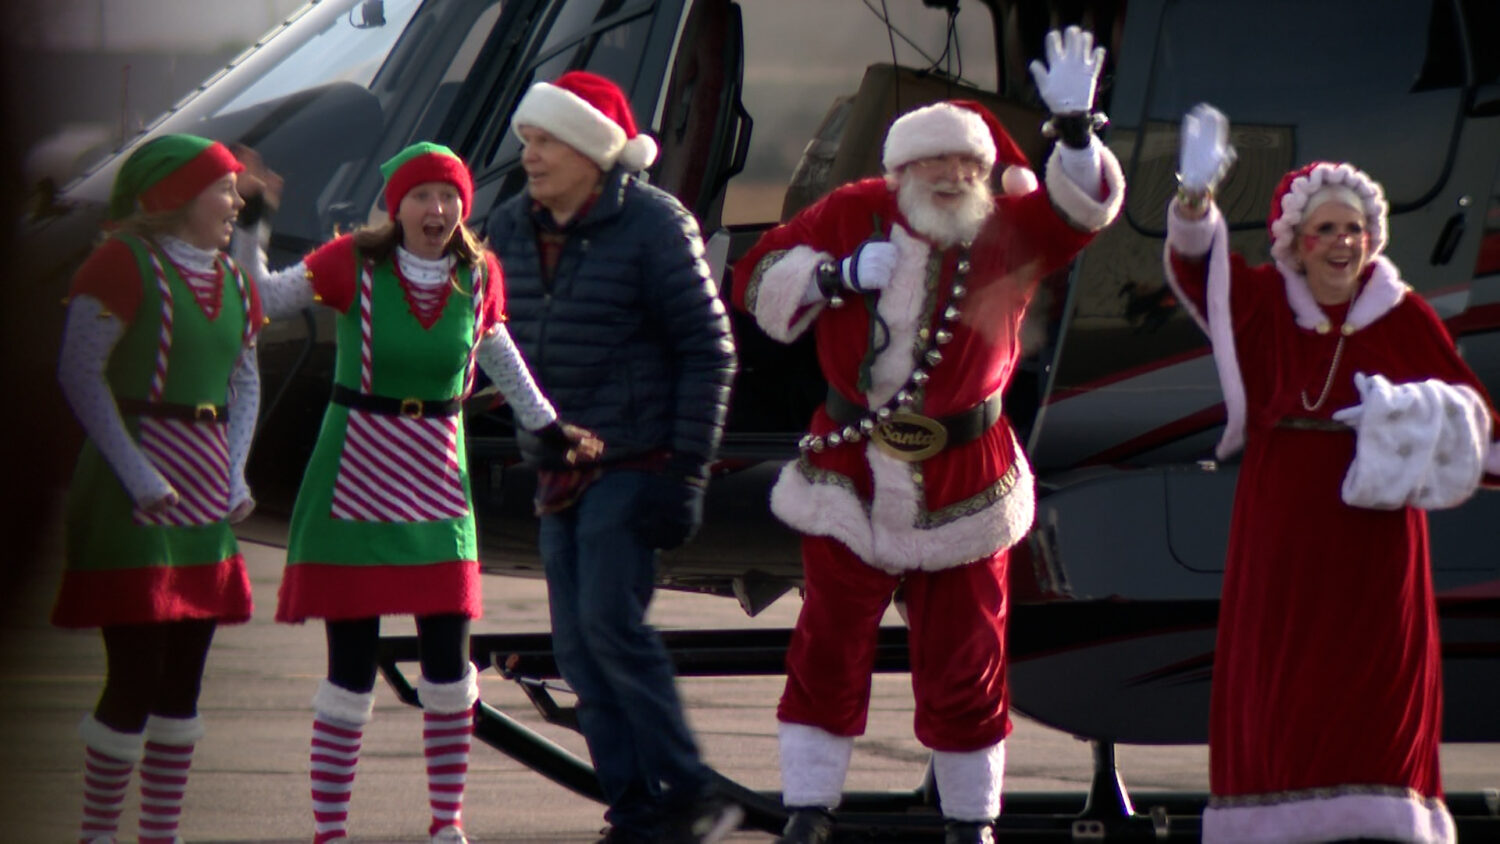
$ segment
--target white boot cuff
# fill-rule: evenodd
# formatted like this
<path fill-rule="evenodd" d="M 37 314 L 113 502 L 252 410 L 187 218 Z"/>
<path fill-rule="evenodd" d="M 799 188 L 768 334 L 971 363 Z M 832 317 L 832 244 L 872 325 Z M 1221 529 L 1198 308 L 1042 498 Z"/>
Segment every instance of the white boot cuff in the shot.
<path fill-rule="evenodd" d="M 980 822 L 993 820 L 1000 812 L 1005 753 L 1003 740 L 989 747 L 967 752 L 933 751 L 933 765 L 943 816 L 955 820 Z"/>
<path fill-rule="evenodd" d="M 454 714 L 466 711 L 474 705 L 478 699 L 477 672 L 472 663 L 467 663 L 465 676 L 459 680 L 448 683 L 433 683 L 425 677 L 420 677 L 417 686 L 418 695 L 424 710 L 438 714 Z"/>
<path fill-rule="evenodd" d="M 837 736 L 820 728 L 809 725 L 783 722 L 778 724 L 783 800 L 785 806 L 835 808 L 840 801 L 852 753 L 853 737 Z"/>
<path fill-rule="evenodd" d="M 361 726 L 369 723 L 372 717 L 374 702 L 374 692 L 357 693 L 340 687 L 324 679 L 320 683 L 312 701 L 313 708 L 318 713 L 333 717 L 352 725 Z"/>
<path fill-rule="evenodd" d="M 140 762 L 144 753 L 144 739 L 142 734 L 120 732 L 98 721 L 92 713 L 85 716 L 79 725 L 78 733 L 87 747 L 117 760 L 133 763 Z"/>
<path fill-rule="evenodd" d="M 185 718 L 173 718 L 151 714 L 148 718 L 145 728 L 145 735 L 149 740 L 172 746 L 182 746 L 196 744 L 204 735 L 206 730 L 200 716 Z"/>

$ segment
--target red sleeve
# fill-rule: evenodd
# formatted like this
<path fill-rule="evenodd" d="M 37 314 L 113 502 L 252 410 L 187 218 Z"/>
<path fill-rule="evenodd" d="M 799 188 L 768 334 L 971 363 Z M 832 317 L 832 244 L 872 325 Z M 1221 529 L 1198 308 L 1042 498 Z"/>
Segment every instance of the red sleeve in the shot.
<path fill-rule="evenodd" d="M 480 327 L 483 334 L 496 325 L 506 322 L 504 280 L 501 265 L 493 253 L 485 251 L 485 264 L 486 284 L 480 309 Z"/>
<path fill-rule="evenodd" d="M 85 295 L 98 299 L 109 312 L 128 324 L 132 322 L 143 298 L 142 280 L 135 255 L 126 244 L 112 236 L 93 251 L 75 273 L 70 284 L 69 297 Z"/>
<path fill-rule="evenodd" d="M 304 259 L 309 279 L 315 294 L 320 302 L 341 312 L 346 312 L 351 307 L 356 291 L 356 259 L 352 235 L 343 235 L 315 250 Z"/>
<path fill-rule="evenodd" d="M 1051 197 L 1045 189 L 1038 189 L 1021 196 L 996 195 L 996 207 L 974 247 L 977 252 L 985 246 L 986 233 L 1000 233 L 999 242 L 994 246 L 1002 250 L 1006 263 L 1012 269 L 1041 262 L 1028 273 L 1031 279 L 1039 279 L 1063 267 L 1094 238 L 1097 232 L 1080 230 L 1067 221 L 1053 205 Z"/>

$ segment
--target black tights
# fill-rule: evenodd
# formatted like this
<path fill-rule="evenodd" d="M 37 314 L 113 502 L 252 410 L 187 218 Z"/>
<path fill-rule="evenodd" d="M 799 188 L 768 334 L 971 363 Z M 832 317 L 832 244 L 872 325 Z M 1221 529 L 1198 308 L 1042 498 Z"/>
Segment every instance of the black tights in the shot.
<path fill-rule="evenodd" d="M 378 616 L 364 619 L 326 621 L 328 652 L 327 680 L 334 685 L 352 692 L 365 693 L 373 690 L 377 674 L 377 654 L 380 620 Z M 418 617 L 416 621 L 419 654 L 422 676 L 432 683 L 451 683 L 461 680 L 467 672 L 469 660 L 468 646 L 469 618 L 461 613 Z"/>
<path fill-rule="evenodd" d="M 177 718 L 195 717 L 205 662 L 216 628 L 215 620 L 181 620 L 177 621 L 103 627 L 101 631 L 106 652 L 107 672 L 104 688 L 94 712 L 95 718 L 107 727 L 125 733 L 141 733 L 149 715 Z"/>

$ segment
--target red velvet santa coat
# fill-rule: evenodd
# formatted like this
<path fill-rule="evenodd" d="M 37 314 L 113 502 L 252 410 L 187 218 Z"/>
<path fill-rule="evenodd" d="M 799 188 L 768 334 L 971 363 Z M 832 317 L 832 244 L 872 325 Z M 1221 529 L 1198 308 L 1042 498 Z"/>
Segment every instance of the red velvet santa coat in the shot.
<path fill-rule="evenodd" d="M 1205 290 L 1205 262 L 1169 253 L 1169 279 L 1200 323 L 1235 346 L 1243 387 L 1245 442 L 1234 505 L 1218 629 L 1210 728 L 1212 802 L 1204 817 L 1204 841 L 1288 842 L 1362 838 L 1431 842 L 1453 841 L 1452 821 L 1442 803 L 1439 764 L 1442 694 L 1440 642 L 1430 566 L 1426 512 L 1412 507 L 1384 510 L 1350 507 L 1341 499 L 1341 485 L 1356 452 L 1353 433 L 1278 426 L 1287 417 L 1329 420 L 1335 411 L 1360 403 L 1353 373 L 1382 374 L 1397 384 L 1433 378 L 1483 391 L 1430 306 L 1406 287 L 1387 258 L 1376 258 L 1356 299 L 1346 306 L 1316 306 L 1300 276 L 1285 276 L 1275 265 L 1249 266 L 1237 254 L 1230 258 L 1228 290 Z M 1175 221 L 1169 243 L 1195 253 L 1205 246 L 1208 221 L 1195 225 Z M 1324 403 L 1308 411 L 1324 387 L 1345 322 L 1352 324 Z M 1227 306 L 1233 333 L 1219 334 L 1214 296 Z M 1488 469 L 1500 465 L 1492 446 Z"/>
<path fill-rule="evenodd" d="M 1065 265 L 1118 212 L 1124 189 L 1117 161 L 1103 152 L 1104 200 L 1096 201 L 1075 186 L 1053 161 L 1045 190 L 996 198 L 996 209 L 969 252 L 968 294 L 959 302 L 950 302 L 952 280 L 962 249 L 939 250 L 909 232 L 893 191 L 882 178 L 843 186 L 768 234 L 736 265 L 734 299 L 772 337 L 787 343 L 813 326 L 821 370 L 832 388 L 861 406 L 880 406 L 905 384 L 938 314 L 953 303 L 961 311 L 950 342 L 939 347 L 943 358 L 910 410 L 935 418 L 961 413 L 1008 385 L 1020 352 L 1019 332 L 1025 308 L 1042 276 Z M 979 438 L 917 463 L 898 462 L 866 440 L 805 454 L 785 466 L 772 492 L 771 507 L 779 518 L 802 533 L 836 538 L 867 563 L 890 572 L 943 569 L 985 557 L 1018 541 L 1030 527 L 1034 511 L 1033 478 L 1008 422 L 1003 419 Z M 901 257 L 890 285 L 864 302 L 851 294 L 842 308 L 800 304 L 819 261 L 846 258 L 862 240 L 889 237 Z M 877 311 L 889 328 L 889 343 L 872 360 L 868 390 L 860 391 L 861 367 L 871 349 L 871 307 Z M 817 436 L 839 429 L 821 406 L 808 429 Z"/>

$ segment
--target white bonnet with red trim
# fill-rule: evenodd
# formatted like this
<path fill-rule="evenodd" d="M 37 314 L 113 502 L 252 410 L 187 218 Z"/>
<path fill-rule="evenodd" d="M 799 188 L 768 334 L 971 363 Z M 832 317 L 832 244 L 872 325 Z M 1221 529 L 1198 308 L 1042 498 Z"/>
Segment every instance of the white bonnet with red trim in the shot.
<path fill-rule="evenodd" d="M 1388 205 L 1381 185 L 1364 172 L 1346 163 L 1315 161 L 1284 175 L 1273 194 L 1268 225 L 1271 242 L 1271 255 L 1278 265 L 1292 266 L 1294 262 L 1295 229 L 1307 215 L 1310 201 L 1329 188 L 1342 188 L 1357 196 L 1362 206 L 1369 235 L 1369 254 L 1371 258 L 1381 253 L 1387 241 L 1387 223 Z"/>

